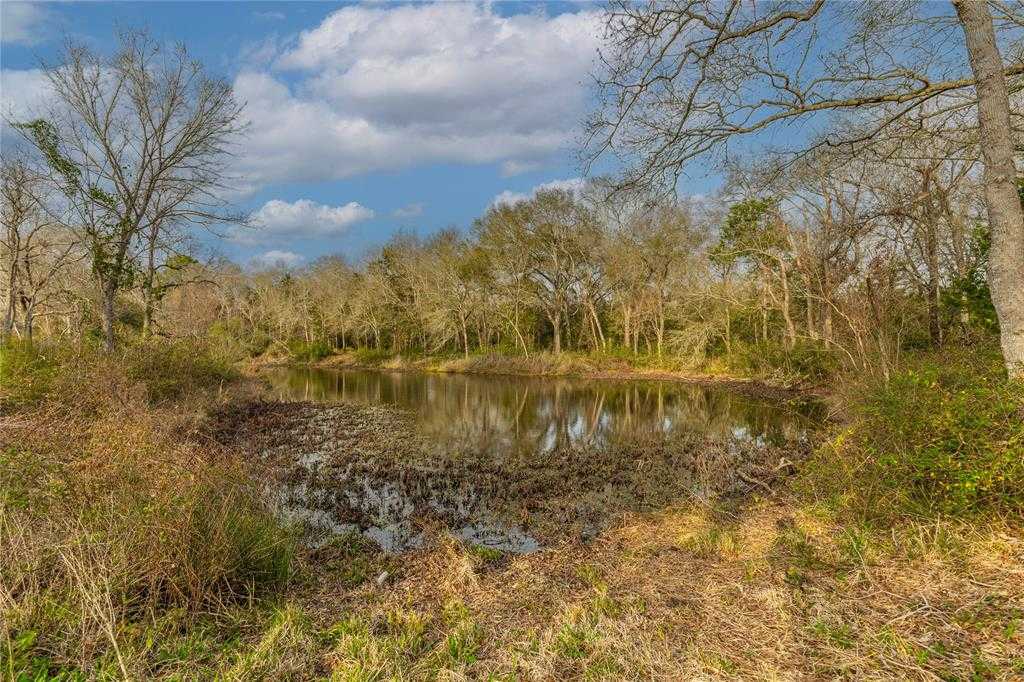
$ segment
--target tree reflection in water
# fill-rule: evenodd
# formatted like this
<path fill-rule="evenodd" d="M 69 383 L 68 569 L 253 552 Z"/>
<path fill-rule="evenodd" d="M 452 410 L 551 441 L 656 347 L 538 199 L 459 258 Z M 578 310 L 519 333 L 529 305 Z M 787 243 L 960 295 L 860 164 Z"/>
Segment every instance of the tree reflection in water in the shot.
<path fill-rule="evenodd" d="M 804 440 L 808 431 L 822 417 L 820 405 L 751 398 L 725 389 L 664 381 L 608 380 L 526 377 L 297 368 L 277 368 L 267 375 L 279 396 L 285 399 L 387 405 L 411 412 L 421 433 L 438 448 L 505 458 L 548 452 L 572 445 L 600 446 L 654 436 L 665 437 L 698 434 L 714 439 L 770 445 Z"/>

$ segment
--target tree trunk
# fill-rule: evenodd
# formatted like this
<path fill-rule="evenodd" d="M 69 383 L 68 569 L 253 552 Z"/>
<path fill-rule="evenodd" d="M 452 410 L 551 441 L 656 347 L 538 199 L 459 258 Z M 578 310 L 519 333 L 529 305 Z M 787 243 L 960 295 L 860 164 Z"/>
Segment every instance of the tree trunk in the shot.
<path fill-rule="evenodd" d="M 940 274 L 938 224 L 937 211 L 934 204 L 932 173 L 931 168 L 922 170 L 922 192 L 925 196 L 922 206 L 922 213 L 919 224 L 924 233 L 924 252 L 927 270 L 926 288 L 930 344 L 934 349 L 942 344 L 942 332 L 940 314 L 940 293 L 939 280 Z"/>
<path fill-rule="evenodd" d="M 523 350 L 524 356 L 529 357 L 529 350 L 526 343 L 525 339 L 520 330 L 519 325 L 518 318 L 518 314 L 517 312 L 516 319 L 513 323 L 513 329 L 517 339 Z"/>
<path fill-rule="evenodd" d="M 970 0 L 953 0 L 964 31 L 969 58 L 976 81 L 981 149 L 984 166 L 984 187 L 991 234 L 988 275 L 992 298 L 1000 324 L 1001 343 L 1006 367 L 1011 379 L 1024 380 L 1024 215 L 1017 190 L 1009 102 L 1002 61 L 996 42 L 992 18 L 987 3 Z"/>
<path fill-rule="evenodd" d="M 102 306 L 101 305 L 102 324 L 104 344 L 104 350 L 111 353 L 115 347 L 114 326 L 116 287 L 115 282 L 104 282 L 101 288 Z"/>
<path fill-rule="evenodd" d="M 768 321 L 769 313 L 767 297 L 767 282 L 763 286 L 761 293 L 760 307 L 761 317 L 761 341 L 767 345 L 768 340 Z"/>
<path fill-rule="evenodd" d="M 587 306 L 587 310 L 592 321 L 592 327 L 594 331 L 595 349 L 604 349 L 607 345 L 601 322 L 596 309 L 592 302 L 588 302 Z"/>
<path fill-rule="evenodd" d="M 780 270 L 780 278 L 782 293 L 782 297 L 781 310 L 785 325 L 785 347 L 789 350 L 793 350 L 796 340 L 796 331 L 791 312 L 791 298 L 789 284 L 788 272 L 785 263 L 779 260 Z"/>
<path fill-rule="evenodd" d="M 630 309 L 627 305 L 623 304 L 622 308 L 623 326 L 623 346 L 627 349 L 629 349 L 631 344 Z"/>
<path fill-rule="evenodd" d="M 551 315 L 550 319 L 553 331 L 553 352 L 557 354 L 561 352 L 561 316 L 559 311 Z"/>
<path fill-rule="evenodd" d="M 726 354 L 731 356 L 732 350 L 731 318 L 731 314 L 727 306 L 725 313 L 724 339 Z"/>
<path fill-rule="evenodd" d="M 942 332 L 940 314 L 940 301 L 938 248 L 937 239 L 933 226 L 930 226 L 926 237 L 927 245 L 928 275 L 927 287 L 929 330 L 930 342 L 934 349 L 942 345 Z"/>
<path fill-rule="evenodd" d="M 154 309 L 154 304 L 152 298 L 152 293 L 150 289 L 147 289 L 144 297 L 144 306 L 142 326 L 142 336 L 147 339 L 151 337 L 152 332 Z"/>
<path fill-rule="evenodd" d="M 656 343 L 656 354 L 660 360 L 663 356 L 663 346 L 666 324 L 666 317 L 665 312 L 664 297 L 659 294 L 657 305 Z"/>
<path fill-rule="evenodd" d="M 34 330 L 34 314 L 35 302 L 31 300 L 27 301 L 23 301 L 23 321 L 22 326 L 24 334 L 24 339 L 31 344 L 33 340 Z"/>
<path fill-rule="evenodd" d="M 142 336 L 147 339 L 151 337 L 155 304 L 156 264 L 155 256 L 158 227 L 153 227 L 148 237 L 147 250 L 146 273 L 143 285 L 144 311 L 142 326 Z"/>
<path fill-rule="evenodd" d="M 9 276 L 8 289 L 8 297 L 2 330 L 0 330 L 0 341 L 10 338 L 13 332 L 16 307 L 16 291 L 17 271 L 15 265 L 12 263 Z"/>

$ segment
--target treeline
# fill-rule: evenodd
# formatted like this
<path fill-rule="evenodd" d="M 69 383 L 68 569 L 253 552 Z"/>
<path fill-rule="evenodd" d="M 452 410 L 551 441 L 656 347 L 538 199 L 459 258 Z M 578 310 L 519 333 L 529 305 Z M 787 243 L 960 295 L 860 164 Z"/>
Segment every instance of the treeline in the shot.
<path fill-rule="evenodd" d="M 142 278 L 119 294 L 116 320 L 123 333 L 213 336 L 236 356 L 289 353 L 307 360 L 341 349 L 368 348 L 392 354 L 516 353 L 575 351 L 650 356 L 665 364 L 695 365 L 718 359 L 751 371 L 783 366 L 805 373 L 822 373 L 843 365 L 863 371 L 889 372 L 905 349 L 980 338 L 998 331 L 985 276 L 987 233 L 978 187 L 968 162 L 940 160 L 927 167 L 818 157 L 783 172 L 770 165 L 735 173 L 719 198 L 682 202 L 615 192 L 599 181 L 580 191 L 545 190 L 530 198 L 492 206 L 465 232 L 450 229 L 424 239 L 399 235 L 357 263 L 329 256 L 301 269 L 246 270 L 228 262 L 206 263 L 167 250 L 150 280 Z M 24 231 L 19 262 L 5 272 L 17 282 L 6 308 L 12 333 L 27 336 L 41 323 L 47 335 L 102 336 L 102 296 L 71 233 L 51 227 L 40 232 Z M 5 203 L 18 177 L 5 165 Z M 147 286 L 159 289 L 159 296 L 147 296 Z"/>
<path fill-rule="evenodd" d="M 781 367 L 805 374 L 822 374 L 840 366 L 888 375 L 907 349 L 983 338 L 999 332 L 986 272 L 991 233 L 984 200 L 981 152 L 972 112 L 959 109 L 937 120 L 925 108 L 888 125 L 887 135 L 852 146 L 820 146 L 797 157 L 767 153 L 731 163 L 724 188 L 715 196 L 686 201 L 609 180 L 594 180 L 578 191 L 545 190 L 518 201 L 494 204 L 466 230 L 446 230 L 424 239 L 401 235 L 356 262 L 329 256 L 301 269 L 248 270 L 226 262 L 202 262 L 193 244 L 197 228 L 245 221 L 220 200 L 229 144 L 238 129 L 240 110 L 227 84 L 209 77 L 183 50 L 161 51 L 143 34 L 126 34 L 119 53 L 108 60 L 76 47 L 49 76 L 60 106 L 47 117 L 17 124 L 26 144 L 3 159 L 0 263 L 3 337 L 50 336 L 76 340 L 95 338 L 111 350 L 121 334 L 210 337 L 234 356 L 288 353 L 303 360 L 346 349 L 369 348 L 383 354 L 560 353 L 566 351 L 641 356 L 664 365 L 722 363 L 751 373 Z M 871 118 L 845 121 L 850 130 L 871 130 Z M 108 92 L 104 78 L 123 86 Z"/>
<path fill-rule="evenodd" d="M 813 372 L 843 363 L 856 369 L 888 372 L 905 349 L 980 338 L 998 330 L 985 276 L 987 234 L 976 182 L 959 161 L 939 161 L 927 169 L 851 161 L 822 170 L 817 161 L 774 177 L 773 183 L 743 196 L 740 188 L 754 186 L 761 172 L 735 176 L 728 193 L 716 199 L 685 203 L 619 196 L 594 183 L 586 191 L 544 190 L 529 199 L 490 207 L 467 234 L 447 230 L 427 239 L 398 236 L 356 265 L 331 256 L 300 270 L 238 273 L 216 306 L 230 331 L 255 353 L 277 346 L 305 355 L 363 346 L 391 353 L 441 353 L 571 351 L 630 353 L 692 363 L 718 358 L 755 363 L 805 363 Z M 921 192 L 929 192 L 934 202 L 921 201 Z"/>

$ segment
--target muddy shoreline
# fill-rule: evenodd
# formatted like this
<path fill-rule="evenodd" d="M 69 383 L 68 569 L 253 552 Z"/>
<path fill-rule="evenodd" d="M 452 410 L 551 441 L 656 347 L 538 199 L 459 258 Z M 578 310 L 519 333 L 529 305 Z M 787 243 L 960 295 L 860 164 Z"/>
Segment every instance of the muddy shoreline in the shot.
<path fill-rule="evenodd" d="M 287 402 L 258 399 L 229 406 L 215 416 L 217 441 L 240 450 L 260 474 L 272 507 L 280 515 L 300 526 L 312 547 L 335 536 L 358 531 L 392 553 L 418 548 L 439 528 L 471 544 L 519 554 L 566 541 L 589 541 L 627 514 L 652 512 L 686 500 L 709 506 L 754 495 L 767 496 L 778 479 L 785 476 L 810 448 L 806 443 L 781 447 L 718 441 L 702 437 L 655 438 L 596 447 L 567 446 L 551 452 L 505 457 L 442 447 L 427 441 L 415 428 L 409 414 L 390 407 L 332 403 Z"/>

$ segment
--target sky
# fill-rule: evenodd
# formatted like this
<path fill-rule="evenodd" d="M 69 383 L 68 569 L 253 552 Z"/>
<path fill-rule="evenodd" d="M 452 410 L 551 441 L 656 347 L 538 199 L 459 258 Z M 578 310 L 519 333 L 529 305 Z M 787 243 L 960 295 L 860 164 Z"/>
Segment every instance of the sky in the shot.
<path fill-rule="evenodd" d="M 203 237 L 206 246 L 242 264 L 273 262 L 300 265 L 323 255 L 341 253 L 354 260 L 400 231 L 423 235 L 451 226 L 464 230 L 497 199 L 527 196 L 541 186 L 573 187 L 582 181 L 578 155 L 582 121 L 593 102 L 592 82 L 601 32 L 600 4 L 510 2 L 506 3 L 148 2 L 0 3 L 0 56 L 3 114 L 22 119 L 44 103 L 45 82 L 39 63 L 56 59 L 65 36 L 107 53 L 114 49 L 116 29 L 146 27 L 158 41 L 183 42 L 210 72 L 232 81 L 250 127 L 232 164 L 235 206 L 250 213 L 259 229 L 231 231 L 221 238 Z"/>

